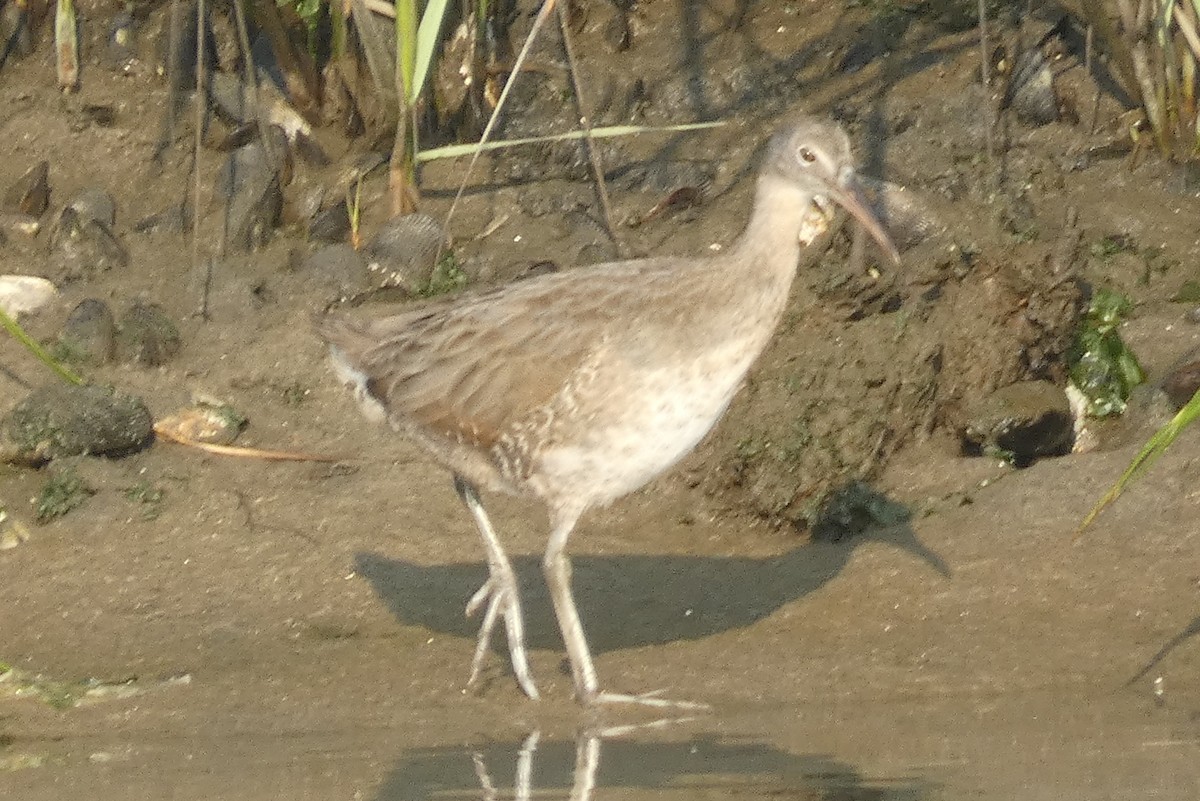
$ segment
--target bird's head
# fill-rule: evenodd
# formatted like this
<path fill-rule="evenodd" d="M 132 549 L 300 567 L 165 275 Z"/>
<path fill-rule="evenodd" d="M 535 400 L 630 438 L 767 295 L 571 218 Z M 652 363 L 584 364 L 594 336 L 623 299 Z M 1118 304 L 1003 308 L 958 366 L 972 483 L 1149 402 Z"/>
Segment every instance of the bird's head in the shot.
<path fill-rule="evenodd" d="M 859 221 L 894 262 L 899 262 L 899 253 L 883 225 L 869 208 L 861 193 L 855 173 L 849 138 L 841 127 L 832 121 L 805 115 L 792 117 L 777 130 L 768 144 L 764 173 L 787 182 L 799 189 L 819 214 L 821 222 L 826 224 L 833 218 L 838 204 Z"/>

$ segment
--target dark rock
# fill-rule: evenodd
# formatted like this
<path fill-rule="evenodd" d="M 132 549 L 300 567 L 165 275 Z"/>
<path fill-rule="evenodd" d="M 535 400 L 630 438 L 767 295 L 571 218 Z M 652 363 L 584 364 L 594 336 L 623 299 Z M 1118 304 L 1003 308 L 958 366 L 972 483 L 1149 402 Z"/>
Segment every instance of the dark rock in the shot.
<path fill-rule="evenodd" d="M 31 55 L 34 51 L 28 7 L 25 3 L 9 2 L 0 6 L 0 46 L 7 47 L 11 44 L 12 53 L 23 58 Z"/>
<path fill-rule="evenodd" d="M 308 227 L 320 211 L 327 195 L 325 188 L 322 184 L 300 181 L 294 182 L 287 195 L 284 213 L 285 222 L 295 222 Z"/>
<path fill-rule="evenodd" d="M 116 325 L 112 310 L 104 301 L 96 299 L 85 299 L 78 304 L 69 315 L 59 336 L 59 341 L 69 357 L 82 361 L 95 364 L 102 364 L 111 361 L 115 352 Z"/>
<path fill-rule="evenodd" d="M 182 341 L 177 327 L 157 304 L 147 303 L 135 303 L 121 318 L 117 338 L 117 352 L 120 360 L 148 366 L 159 366 L 175 355 L 181 347 Z"/>
<path fill-rule="evenodd" d="M 1188 403 L 1200 388 L 1200 348 L 1193 348 L 1180 357 L 1169 369 L 1165 375 L 1157 382 L 1157 386 L 1165 393 L 1176 410 L 1181 408 Z"/>
<path fill-rule="evenodd" d="M 279 221 L 283 203 L 282 185 L 280 173 L 288 157 L 287 141 L 282 132 L 273 127 L 270 148 L 265 147 L 261 141 L 252 142 L 232 152 L 218 175 L 217 191 L 228 199 L 225 212 L 230 246 L 243 251 L 254 251 L 266 244 Z"/>
<path fill-rule="evenodd" d="M 1146 440 L 1173 418 L 1181 405 L 1161 385 L 1141 384 L 1132 389 L 1126 403 L 1126 408 L 1119 421 L 1119 431 L 1109 441 L 1105 441 L 1103 445 L 1116 447 L 1133 443 L 1144 444 Z"/>
<path fill-rule="evenodd" d="M 144 402 L 138 397 L 100 386 L 78 386 L 57 382 L 33 391 L 12 410 L 0 424 L 0 459 L 36 465 L 57 458 L 87 454 L 119 455 L 136 450 L 149 442 L 152 432 L 152 417 Z"/>
<path fill-rule="evenodd" d="M 356 157 L 352 163 L 340 171 L 329 190 L 330 195 L 345 197 L 353 193 L 356 184 L 384 166 L 387 162 L 387 158 L 384 154 L 377 151 L 369 151 Z"/>
<path fill-rule="evenodd" d="M 1069 403 L 1063 390 L 1048 381 L 1023 381 L 1000 388 L 984 398 L 969 414 L 962 437 L 969 453 L 999 453 L 1017 464 L 1026 464 L 1040 457 L 1065 454 L 1069 451 L 1073 440 L 1073 421 Z"/>
<path fill-rule="evenodd" d="M 1059 106 L 1054 84 L 1054 79 L 1049 64 L 1041 50 L 1037 48 L 1025 51 L 1018 56 L 1010 78 L 1005 97 L 1005 105 L 1014 109 L 1019 119 L 1029 124 L 1040 126 L 1059 120 Z"/>
<path fill-rule="evenodd" d="M 41 161 L 26 171 L 7 191 L 4 198 L 4 204 L 8 209 L 39 218 L 46 210 L 49 204 L 50 190 L 48 182 L 49 161 Z"/>
<path fill-rule="evenodd" d="M 308 236 L 310 240 L 332 243 L 344 242 L 351 229 L 349 212 L 344 199 L 318 212 L 312 219 L 308 226 Z"/>
<path fill-rule="evenodd" d="M 318 140 L 303 130 L 297 130 L 294 139 L 293 145 L 296 153 L 302 161 L 313 166 L 320 167 L 328 166 L 332 161 Z"/>
<path fill-rule="evenodd" d="M 385 285 L 399 286 L 414 292 L 427 284 L 433 272 L 438 254 L 444 244 L 445 232 L 439 223 L 426 215 L 417 213 L 395 218 L 385 223 L 365 250 L 368 269 L 378 274 Z"/>
<path fill-rule="evenodd" d="M 861 175 L 860 180 L 869 195 L 871 209 L 884 224 L 897 247 L 902 251 L 915 246 L 945 228 L 928 204 L 919 194 L 894 183 Z"/>
<path fill-rule="evenodd" d="M 370 285 L 369 274 L 366 265 L 358 252 L 348 244 L 340 243 L 321 247 L 303 257 L 300 268 L 304 273 L 310 275 L 336 293 L 340 300 L 366 291 Z"/>
<path fill-rule="evenodd" d="M 215 191 L 225 197 L 233 197 L 241 183 L 265 176 L 277 176 L 285 167 L 290 157 L 286 134 L 276 126 L 271 126 L 268 130 L 269 147 L 264 147 L 262 140 L 257 139 L 234 149 L 222 165 L 216 177 Z"/>
<path fill-rule="evenodd" d="M 116 121 L 116 110 L 114 106 L 107 104 L 85 104 L 81 109 L 81 113 L 85 119 L 100 127 L 107 128 L 114 126 Z"/>
<path fill-rule="evenodd" d="M 517 280 L 526 279 L 549 274 L 559 272 L 561 268 L 557 263 L 551 260 L 543 260 L 534 263 L 517 276 Z"/>
<path fill-rule="evenodd" d="M 74 210 L 81 220 L 96 220 L 111 230 L 115 225 L 116 205 L 115 200 L 111 194 L 104 190 L 96 187 L 92 187 L 82 190 L 67 206 Z"/>
<path fill-rule="evenodd" d="M 619 258 L 619 253 L 614 243 L 606 238 L 595 241 L 587 242 L 579 247 L 573 263 L 583 265 L 598 264 L 613 261 Z"/>
<path fill-rule="evenodd" d="M 604 43 L 611 52 L 623 52 L 631 48 L 633 37 L 633 31 L 630 21 L 630 15 L 627 9 L 614 5 L 611 9 L 611 15 L 608 20 L 604 22 L 602 27 Z"/>
<path fill-rule="evenodd" d="M 164 210 L 147 216 L 138 221 L 134 226 L 134 230 L 140 233 L 182 233 L 190 230 L 191 224 L 190 208 L 188 203 L 182 202 L 171 206 Z"/>
<path fill-rule="evenodd" d="M 197 21 L 199 6 L 197 0 L 183 0 L 178 5 L 179 14 L 169 14 L 167 24 L 163 26 L 156 44 L 162 70 L 171 86 L 176 89 L 189 90 L 195 86 L 197 61 Z M 217 38 L 213 31 L 211 10 L 206 6 L 204 15 L 203 48 L 200 53 L 203 70 L 207 76 L 206 83 L 211 84 L 213 66 L 220 62 L 216 46 Z M 176 30 L 178 46 L 175 52 L 171 52 L 170 42 L 172 29 Z"/>
<path fill-rule="evenodd" d="M 51 234 L 49 267 L 56 282 L 60 284 L 80 279 L 91 278 L 102 272 L 127 266 L 129 259 L 126 249 L 102 221 L 81 216 L 74 208 L 68 206 L 63 211 Z"/>

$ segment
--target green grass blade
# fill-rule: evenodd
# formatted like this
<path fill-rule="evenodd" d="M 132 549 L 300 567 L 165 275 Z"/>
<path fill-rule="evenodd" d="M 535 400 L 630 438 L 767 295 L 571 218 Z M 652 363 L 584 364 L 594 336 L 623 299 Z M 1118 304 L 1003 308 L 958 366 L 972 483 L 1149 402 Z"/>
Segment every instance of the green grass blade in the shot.
<path fill-rule="evenodd" d="M 417 33 L 415 55 L 415 61 L 412 84 L 407 86 L 409 105 L 414 104 L 425 84 L 437 46 L 448 3 L 447 0 L 429 0 L 420 21 Z"/>
<path fill-rule="evenodd" d="M 330 60 L 335 62 L 340 63 L 346 51 L 347 23 L 347 8 L 342 2 L 336 0 L 329 4 L 330 23 L 331 27 L 330 36 Z"/>
<path fill-rule="evenodd" d="M 48 353 L 31 337 L 24 330 L 19 324 L 4 311 L 0 309 L 0 326 L 6 330 L 40 360 L 62 378 L 72 384 L 81 385 L 85 383 L 82 378 L 56 360 Z"/>
<path fill-rule="evenodd" d="M 415 97 L 416 93 L 413 88 L 415 75 L 417 28 L 416 0 L 396 0 L 395 7 L 396 55 L 398 87 L 402 87 L 401 91 L 403 100 L 408 101 L 406 105 L 411 108 L 410 96 Z"/>
<path fill-rule="evenodd" d="M 447 158 L 453 158 L 470 155 L 478 151 L 483 152 L 522 145 L 575 140 L 589 136 L 597 139 L 645 133 L 681 132 L 717 127 L 726 124 L 718 121 L 667 126 L 648 126 L 625 125 L 594 128 L 589 131 L 574 131 L 558 134 L 510 140 L 452 145 L 424 150 L 417 154 L 417 161 L 422 162 Z"/>
<path fill-rule="evenodd" d="M 1200 391 L 1198 391 L 1188 403 L 1176 414 L 1174 418 L 1162 427 L 1150 438 L 1116 482 L 1088 514 L 1077 529 L 1076 536 L 1080 535 L 1096 518 L 1102 510 L 1117 499 L 1131 482 L 1143 472 L 1170 447 L 1180 433 L 1200 417 Z"/>

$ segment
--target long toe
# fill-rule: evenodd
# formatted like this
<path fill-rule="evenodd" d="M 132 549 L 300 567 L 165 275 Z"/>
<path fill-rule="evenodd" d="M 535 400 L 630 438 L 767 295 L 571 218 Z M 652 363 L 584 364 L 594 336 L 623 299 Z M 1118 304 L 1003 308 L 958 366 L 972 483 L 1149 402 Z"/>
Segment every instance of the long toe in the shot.
<path fill-rule="evenodd" d="M 477 636 L 477 642 L 472 661 L 470 674 L 467 683 L 468 688 L 475 687 L 481 673 L 483 662 L 490 647 L 491 640 L 497 618 L 501 612 L 501 595 L 498 593 L 490 594 L 490 602 Z M 488 594 L 481 595 L 489 586 L 485 584 L 467 606 L 466 614 L 469 618 L 478 610 L 478 606 Z"/>
<path fill-rule="evenodd" d="M 465 613 L 468 617 L 475 616 L 486 600 L 487 609 L 480 626 L 467 685 L 469 689 L 475 687 L 479 681 L 483 664 L 490 646 L 496 623 L 500 617 L 504 618 L 512 668 L 516 679 L 524 694 L 536 701 L 540 696 L 530 670 L 525 644 L 522 611 L 514 581 L 507 582 L 494 576 L 487 580 L 472 597 L 466 606 Z"/>
<path fill-rule="evenodd" d="M 668 699 L 661 696 L 661 691 L 656 690 L 648 693 L 635 695 L 606 692 L 599 692 L 587 699 L 580 699 L 588 706 L 607 704 L 635 705 L 660 709 L 672 709 L 690 711 L 711 711 L 712 707 L 704 703 Z"/>
<path fill-rule="evenodd" d="M 504 593 L 502 613 L 504 617 L 512 667 L 519 685 L 529 698 L 536 700 L 540 697 L 530 671 L 524 639 L 524 630 L 522 613 L 518 596 L 515 591 Z"/>
<path fill-rule="evenodd" d="M 464 615 L 469 618 L 474 616 L 479 610 L 484 602 L 493 596 L 495 591 L 495 586 L 492 579 L 488 578 L 472 596 L 469 600 L 465 608 Z"/>

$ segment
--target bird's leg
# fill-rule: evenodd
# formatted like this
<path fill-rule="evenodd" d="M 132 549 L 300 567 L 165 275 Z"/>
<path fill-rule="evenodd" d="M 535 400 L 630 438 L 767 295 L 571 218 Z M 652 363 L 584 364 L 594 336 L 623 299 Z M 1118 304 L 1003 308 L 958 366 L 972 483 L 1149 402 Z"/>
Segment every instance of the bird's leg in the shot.
<path fill-rule="evenodd" d="M 573 678 L 576 697 L 581 704 L 592 704 L 600 694 L 593 662 L 573 597 L 571 586 L 571 565 L 565 550 L 567 541 L 581 513 L 581 509 L 552 509 L 552 523 L 551 532 L 543 560 L 543 569 L 560 629 L 567 651 Z"/>
<path fill-rule="evenodd" d="M 467 616 L 472 616 L 487 599 L 488 605 L 478 636 L 468 686 L 475 685 L 488 649 L 497 618 L 502 615 L 505 622 L 511 662 L 517 682 L 526 695 L 533 699 L 540 698 L 528 664 L 524 638 L 524 626 L 516 575 L 484 510 L 475 488 L 460 476 L 454 475 L 455 489 L 475 522 L 485 544 L 490 577 L 471 598 L 466 609 Z"/>
<path fill-rule="evenodd" d="M 565 551 L 567 541 L 583 509 L 561 509 L 552 511 L 552 530 L 543 560 L 543 568 L 560 628 L 568 654 L 577 700 L 586 705 L 605 703 L 625 703 L 653 707 L 698 710 L 710 709 L 706 704 L 671 700 L 660 697 L 657 692 L 635 695 L 604 692 L 600 691 L 591 655 L 573 597 L 571 586 L 571 563 Z"/>

